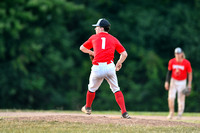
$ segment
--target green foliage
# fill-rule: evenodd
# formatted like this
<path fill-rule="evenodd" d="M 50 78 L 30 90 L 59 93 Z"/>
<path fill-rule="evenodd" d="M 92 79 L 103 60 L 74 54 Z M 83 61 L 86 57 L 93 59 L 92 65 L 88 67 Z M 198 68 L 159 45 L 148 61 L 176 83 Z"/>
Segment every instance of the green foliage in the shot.
<path fill-rule="evenodd" d="M 121 70 L 118 73 L 119 84 L 125 98 L 128 110 L 160 111 L 164 111 L 168 110 L 167 103 L 167 93 L 163 87 L 169 59 L 173 58 L 173 52 L 175 47 L 180 46 L 185 50 L 186 57 L 190 60 L 193 68 L 193 90 L 190 97 L 186 98 L 186 111 L 193 111 L 198 112 L 200 109 L 197 105 L 200 97 L 199 82 L 199 53 L 200 49 L 199 44 L 200 25 L 199 20 L 200 15 L 199 11 L 200 5 L 198 0 L 187 1 L 173 0 L 166 0 L 162 1 L 156 0 L 151 1 L 137 0 L 133 1 L 129 0 L 121 0 L 117 2 L 113 0 L 109 1 L 102 0 L 94 2 L 90 0 L 75 0 L 71 1 L 59 0 L 53 0 L 49 1 L 43 0 L 18 0 L 10 1 L 2 0 L 0 3 L 0 60 L 0 102 L 0 108 L 19 108 L 42 109 L 78 109 L 85 104 L 85 99 L 90 71 L 91 64 L 88 55 L 82 53 L 79 49 L 80 45 L 90 37 L 94 32 L 94 28 L 90 26 L 100 18 L 105 16 L 112 24 L 110 33 L 117 37 L 126 49 L 129 55 Z M 118 106 L 115 101 L 114 96 L 109 88 L 108 84 L 104 82 L 97 92 L 95 100 L 93 104 L 95 109 L 102 110 L 119 110 Z M 120 55 L 116 54 L 115 62 Z"/>

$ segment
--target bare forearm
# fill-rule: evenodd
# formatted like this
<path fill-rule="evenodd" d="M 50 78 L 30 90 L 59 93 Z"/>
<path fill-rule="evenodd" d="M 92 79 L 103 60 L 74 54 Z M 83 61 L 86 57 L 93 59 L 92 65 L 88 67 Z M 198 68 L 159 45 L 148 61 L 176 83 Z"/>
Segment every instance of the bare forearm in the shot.
<path fill-rule="evenodd" d="M 126 51 L 125 51 L 121 53 L 120 56 L 120 57 L 116 65 L 116 71 L 119 71 L 121 69 L 122 65 L 123 61 L 124 62 L 128 55 Z"/>
<path fill-rule="evenodd" d="M 125 61 L 128 55 L 126 51 L 122 52 L 120 55 L 120 59 L 119 57 L 118 63 L 121 64 Z"/>
<path fill-rule="evenodd" d="M 93 51 L 86 48 L 82 45 L 81 44 L 80 49 L 81 51 L 85 53 L 88 53 L 90 55 L 94 55 L 94 52 Z"/>
<path fill-rule="evenodd" d="M 189 73 L 188 76 L 188 86 L 191 87 L 192 83 L 192 73 Z"/>

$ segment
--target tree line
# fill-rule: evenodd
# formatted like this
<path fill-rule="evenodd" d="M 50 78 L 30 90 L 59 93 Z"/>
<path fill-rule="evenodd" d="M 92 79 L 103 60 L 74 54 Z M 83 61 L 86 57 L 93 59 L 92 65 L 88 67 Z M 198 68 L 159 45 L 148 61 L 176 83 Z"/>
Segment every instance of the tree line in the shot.
<path fill-rule="evenodd" d="M 0 86 L 0 108 L 33 109 L 52 109 L 79 110 L 85 103 L 85 99 L 90 71 L 92 65 L 88 55 L 82 53 L 79 49 L 80 45 L 95 33 L 92 24 L 96 23 L 99 18 L 105 18 L 109 20 L 111 24 L 111 28 L 110 33 L 118 38 L 126 49 L 129 55 L 121 70 L 117 73 L 120 87 L 125 96 L 126 105 L 128 110 L 139 111 L 168 111 L 167 96 L 168 92 L 164 88 L 164 83 L 167 70 L 168 61 L 174 57 L 174 49 L 179 46 L 184 50 L 187 59 L 190 60 L 193 70 L 193 77 L 192 92 L 190 96 L 186 98 L 186 111 L 195 112 L 200 111 L 198 104 L 200 100 L 200 90 L 199 86 L 200 72 L 199 68 L 200 56 L 200 40 L 199 36 L 200 32 L 200 11 L 200 4 L 199 0 L 166 0 L 162 1 L 156 0 L 149 1 L 141 0 L 125 0 L 113 1 L 101 0 L 97 1 L 87 0 L 15 0 L 11 1 L 1 0 L 0 5 Z M 118 110 L 119 108 L 107 83 L 103 82 L 97 93 L 93 106 L 96 110 Z M 120 57 L 116 54 L 115 62 Z"/>

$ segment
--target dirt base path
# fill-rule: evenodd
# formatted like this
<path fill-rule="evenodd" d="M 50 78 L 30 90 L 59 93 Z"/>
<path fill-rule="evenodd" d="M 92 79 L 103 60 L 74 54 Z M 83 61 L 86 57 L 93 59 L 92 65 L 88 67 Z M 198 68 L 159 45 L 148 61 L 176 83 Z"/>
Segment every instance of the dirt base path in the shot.
<path fill-rule="evenodd" d="M 200 128 L 200 127 L 199 120 L 200 122 L 200 117 L 183 117 L 182 120 L 171 120 L 167 120 L 165 116 L 131 116 L 131 119 L 124 119 L 119 115 L 98 115 L 96 114 L 88 115 L 76 113 L 64 113 L 44 112 L 0 112 L 0 119 L 3 120 L 7 120 L 32 121 L 49 121 L 68 122 L 77 122 L 93 124 L 109 124 L 128 125 L 132 126 L 130 125 L 159 126 L 166 126 L 170 127 L 177 126 L 197 127 Z M 198 121 L 198 123 L 186 122 L 181 121 L 183 120 L 190 121 Z"/>

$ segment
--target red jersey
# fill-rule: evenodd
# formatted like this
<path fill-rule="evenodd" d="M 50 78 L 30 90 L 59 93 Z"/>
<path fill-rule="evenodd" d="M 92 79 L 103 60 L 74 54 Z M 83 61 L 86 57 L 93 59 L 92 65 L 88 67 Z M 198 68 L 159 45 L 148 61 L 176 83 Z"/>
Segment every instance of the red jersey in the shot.
<path fill-rule="evenodd" d="M 86 48 L 89 49 L 93 48 L 94 52 L 94 58 L 92 64 L 97 64 L 101 62 L 109 62 L 113 61 L 114 57 L 114 54 L 115 50 L 119 53 L 121 53 L 125 51 L 125 49 L 117 39 L 108 33 L 104 32 L 100 32 L 100 33 L 93 35 L 82 45 Z"/>
<path fill-rule="evenodd" d="M 168 66 L 168 70 L 171 71 L 172 69 L 172 78 L 176 79 L 177 80 L 185 80 L 187 77 L 187 73 L 193 72 L 192 71 L 191 65 L 190 63 L 187 59 L 183 59 L 183 61 L 181 62 L 177 62 L 175 58 L 174 58 L 170 60 Z"/>

